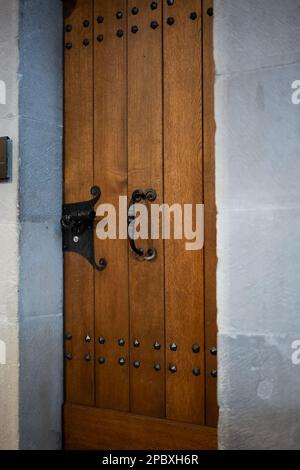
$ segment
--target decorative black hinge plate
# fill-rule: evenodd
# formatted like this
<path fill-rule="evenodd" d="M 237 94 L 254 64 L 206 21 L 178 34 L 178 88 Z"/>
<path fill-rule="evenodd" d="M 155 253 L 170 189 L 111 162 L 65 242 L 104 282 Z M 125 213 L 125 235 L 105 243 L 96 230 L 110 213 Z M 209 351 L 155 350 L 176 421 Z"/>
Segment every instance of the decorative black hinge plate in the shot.
<path fill-rule="evenodd" d="M 103 258 L 100 259 L 99 264 L 95 261 L 94 250 L 94 221 L 96 214 L 94 208 L 95 205 L 101 197 L 101 189 L 97 186 L 91 187 L 92 200 L 68 204 L 63 204 L 63 213 L 61 221 L 61 225 L 63 234 L 63 252 L 74 252 L 86 258 L 91 265 L 97 270 L 100 271 L 104 270 L 107 264 L 106 260 Z"/>

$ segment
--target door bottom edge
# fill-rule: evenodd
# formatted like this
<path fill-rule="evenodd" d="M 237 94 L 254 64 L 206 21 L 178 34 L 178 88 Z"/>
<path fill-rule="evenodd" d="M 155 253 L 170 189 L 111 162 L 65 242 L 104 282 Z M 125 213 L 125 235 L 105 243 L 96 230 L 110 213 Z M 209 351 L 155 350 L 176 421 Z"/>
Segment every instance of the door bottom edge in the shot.
<path fill-rule="evenodd" d="M 110 410 L 66 403 L 64 407 L 64 450 L 71 450 L 217 450 L 217 429 L 208 426 L 185 423 L 158 418 L 147 417 L 126 412 Z"/>

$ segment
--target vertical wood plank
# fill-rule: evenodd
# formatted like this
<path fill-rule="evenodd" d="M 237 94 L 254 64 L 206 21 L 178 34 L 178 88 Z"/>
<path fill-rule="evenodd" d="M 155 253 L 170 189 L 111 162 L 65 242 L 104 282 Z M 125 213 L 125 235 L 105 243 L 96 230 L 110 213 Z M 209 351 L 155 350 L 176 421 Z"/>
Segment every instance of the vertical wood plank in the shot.
<path fill-rule="evenodd" d="M 66 203 L 77 202 L 91 198 L 90 189 L 93 184 L 93 37 L 92 19 L 93 17 L 92 0 L 78 0 L 75 8 L 66 9 L 65 25 L 71 25 L 71 32 L 65 32 L 65 44 L 69 43 L 73 46 L 65 51 L 65 71 L 64 94 L 65 103 L 64 116 L 65 121 L 64 140 L 64 199 Z M 72 352 L 72 360 L 65 360 L 66 401 L 88 405 L 94 405 L 94 278 L 93 269 L 85 259 L 76 254 L 67 253 L 64 261 L 65 311 L 65 332 L 72 334 L 72 340 L 65 340 L 65 352 Z M 84 360 L 84 356 L 89 354 L 93 358 L 89 363 Z M 83 20 L 89 20 L 90 25 L 87 29 L 83 25 Z M 92 338 L 92 342 L 84 342 L 86 334 Z M 89 40 L 89 46 L 82 45 L 84 38 Z"/>
<path fill-rule="evenodd" d="M 212 349 L 217 346 L 216 291 L 216 269 L 217 265 L 216 250 L 216 220 L 214 144 L 215 129 L 214 112 L 214 78 L 215 74 L 213 56 L 213 17 L 208 15 L 208 9 L 213 7 L 213 0 L 203 0 L 203 144 L 204 166 L 204 192 L 205 214 L 205 245 L 204 249 L 205 263 L 205 308 L 206 380 L 206 424 L 210 426 L 216 426 L 218 418 L 217 393 L 217 379 L 211 375 L 212 370 L 217 370 L 217 356 L 211 353 Z"/>
<path fill-rule="evenodd" d="M 157 9 L 152 11 L 149 2 L 142 0 L 129 0 L 128 5 L 129 10 L 128 25 L 128 171 L 129 198 L 135 189 L 155 189 L 158 195 L 156 203 L 163 203 L 162 152 L 162 10 L 160 1 Z M 154 262 L 139 262 L 130 254 L 129 269 L 131 360 L 131 411 L 138 414 L 161 417 L 165 416 L 164 338 L 164 280 L 163 269 L 164 251 L 162 239 L 152 242 L 159 255 Z M 134 339 L 140 340 L 140 347 L 135 349 L 132 345 Z M 161 345 L 161 350 L 154 350 L 153 345 L 157 340 Z M 150 27 L 151 21 L 157 21 L 159 26 L 154 30 Z M 159 373 L 153 369 L 156 362 L 162 364 Z M 139 368 L 134 368 L 132 363 L 137 360 L 142 364 Z M 140 12 L 136 15 L 132 14 L 132 7 L 137 7 Z M 149 247 L 150 242 L 143 243 L 139 242 L 140 246 Z M 131 31 L 133 25 L 139 29 L 135 34 Z"/>
<path fill-rule="evenodd" d="M 172 7 L 164 4 L 164 108 L 165 194 L 165 202 L 170 205 L 174 203 L 187 204 L 203 204 L 202 143 L 202 85 L 201 28 L 202 2 L 198 0 L 187 0 L 183 2 L 176 2 Z M 167 418 L 192 423 L 203 424 L 205 419 L 205 407 L 204 334 L 203 275 L 203 251 L 185 251 L 185 240 L 166 240 L 165 245 L 166 252 L 165 265 L 166 287 L 166 351 L 167 365 L 174 363 L 177 367 L 177 373 L 167 372 L 166 390 L 167 404 L 166 402 Z M 196 354 L 191 351 L 194 343 L 200 344 L 200 353 Z M 192 371 L 195 367 L 201 370 L 201 376 L 194 376 Z M 173 342 L 177 344 L 177 351 L 171 351 L 169 345 Z M 173 26 L 168 24 L 169 16 L 175 19 Z M 192 12 L 198 13 L 194 21 L 189 17 Z"/>
<path fill-rule="evenodd" d="M 212 19 L 205 13 L 212 4 L 207 0 L 188 0 L 170 7 L 165 4 L 152 11 L 146 0 L 78 0 L 65 19 L 65 24 L 71 24 L 72 30 L 65 34 L 65 42 L 73 45 L 65 54 L 65 203 L 89 199 L 92 183 L 102 187 L 102 202 L 118 205 L 118 195 L 131 195 L 136 188 L 157 190 L 159 203 L 205 203 L 205 251 L 201 252 L 187 252 L 184 247 L 185 241 L 165 241 L 165 281 L 164 276 L 164 244 L 161 240 L 153 242 L 159 257 L 151 263 L 137 261 L 130 252 L 128 264 L 128 242 L 124 240 L 95 240 L 96 258 L 105 257 L 109 265 L 103 273 L 94 273 L 87 261 L 75 254 L 65 255 L 65 331 L 71 333 L 72 340 L 65 340 L 65 352 L 72 352 L 72 361 L 66 361 L 66 401 L 113 409 L 186 422 L 215 426 L 217 421 L 216 379 L 209 374 L 216 366 L 217 359 L 209 351 L 216 343 L 216 254 L 213 133 L 213 96 Z M 191 347 L 195 343 L 200 343 L 200 354 L 194 354 Z M 171 374 L 167 366 L 176 363 L 177 373 Z M 201 375 L 197 377 L 192 374 L 193 367 L 200 367 Z M 153 344 L 156 340 L 162 345 L 159 351 L 154 351 Z M 178 345 L 176 353 L 170 350 L 169 345 L 174 342 Z M 153 370 L 156 362 L 162 364 L 160 373 Z M 135 349 L 132 345 L 134 339 L 139 339 L 140 347 Z M 126 366 L 119 366 L 118 359 L 125 357 Z M 101 365 L 95 360 L 102 355 L 106 363 Z M 156 30 L 149 26 L 155 19 L 159 25 Z M 138 16 L 131 13 L 132 7 L 139 7 Z M 139 26 L 136 35 L 130 31 L 133 25 Z M 104 346 L 98 343 L 99 336 L 105 336 Z M 142 364 L 138 369 L 132 366 L 136 359 Z M 88 353 L 93 358 L 89 363 L 83 359 Z M 171 26 L 166 22 L 172 16 L 176 22 Z M 117 20 L 116 11 L 123 11 L 123 17 Z M 117 345 L 120 338 L 125 338 L 125 346 Z M 150 243 L 138 241 L 139 246 L 148 247 Z M 91 336 L 92 342 L 84 342 L 85 335 Z M 90 21 L 90 27 L 82 26 L 85 19 Z M 190 17 L 191 12 L 197 12 L 197 20 Z M 123 30 L 123 36 L 117 37 L 117 30 Z M 96 41 L 99 34 L 103 34 L 103 41 Z M 97 21 L 98 16 L 104 16 L 103 23 Z M 88 46 L 83 45 L 84 38 L 89 40 Z M 202 79 L 202 50 L 203 56 L 203 84 Z"/>
<path fill-rule="evenodd" d="M 101 186 L 102 192 L 101 202 L 111 204 L 118 208 L 119 196 L 127 196 L 127 39 L 126 0 L 94 0 L 95 36 L 94 69 L 95 97 L 95 182 Z M 95 314 L 96 336 L 96 356 L 105 358 L 105 364 L 96 363 L 96 403 L 98 407 L 127 411 L 129 406 L 129 338 L 128 287 L 128 240 L 101 240 L 95 239 L 95 251 L 97 258 L 104 257 L 108 263 L 107 268 L 102 272 L 95 273 Z M 105 339 L 105 344 L 99 344 L 98 339 L 102 335 Z M 125 340 L 124 347 L 117 344 L 120 338 Z M 118 20 L 116 16 L 116 12 L 122 12 L 123 17 Z M 123 366 L 119 364 L 119 358 L 124 358 L 126 362 Z M 122 38 L 117 35 L 117 30 L 124 32 Z M 103 23 L 98 23 L 97 18 L 103 16 Z M 96 40 L 98 35 L 103 35 L 103 41 Z"/>

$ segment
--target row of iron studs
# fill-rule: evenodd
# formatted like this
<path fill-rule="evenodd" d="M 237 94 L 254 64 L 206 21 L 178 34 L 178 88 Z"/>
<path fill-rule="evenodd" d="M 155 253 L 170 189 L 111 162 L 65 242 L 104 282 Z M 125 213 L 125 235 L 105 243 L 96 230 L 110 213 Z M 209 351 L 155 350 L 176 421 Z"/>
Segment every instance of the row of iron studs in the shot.
<path fill-rule="evenodd" d="M 177 372 L 177 367 L 175 363 L 170 363 L 169 366 L 169 370 L 172 374 Z M 194 376 L 200 376 L 201 372 L 200 368 L 196 367 L 192 369 L 192 372 Z M 123 357 L 119 358 L 118 363 L 120 366 L 124 366 L 126 363 L 126 358 Z M 136 359 L 133 363 L 133 367 L 136 368 L 140 368 L 141 364 L 141 361 L 137 360 Z M 161 366 L 158 362 L 154 364 L 154 370 L 158 372 L 161 371 Z M 103 356 L 99 356 L 98 359 L 99 364 L 102 365 L 105 363 L 105 357 Z M 92 356 L 88 354 L 84 356 L 84 360 L 89 363 L 92 359 Z M 214 378 L 218 377 L 217 376 L 217 371 L 218 370 L 214 369 L 211 372 L 211 376 Z M 71 360 L 73 359 L 72 353 L 68 352 L 66 354 L 66 359 Z"/>
<path fill-rule="evenodd" d="M 192 353 L 200 353 L 200 347 L 196 342 L 192 347 Z M 177 372 L 177 368 L 176 364 L 172 363 L 169 366 L 169 370 L 172 374 Z M 194 376 L 199 376 L 201 373 L 200 368 L 195 367 L 192 371 Z M 177 352 L 177 344 L 173 342 L 170 346 L 170 351 Z M 126 363 L 126 359 L 122 356 L 118 361 L 119 365 L 124 366 Z M 154 350 L 160 350 L 161 346 L 159 342 L 156 341 L 153 345 Z M 118 341 L 118 345 L 122 347 L 125 345 L 125 339 L 121 337 Z M 137 338 L 133 341 L 133 345 L 136 349 L 140 346 L 140 342 Z M 138 359 L 132 363 L 135 368 L 140 368 L 141 363 Z M 98 359 L 99 364 L 103 365 L 105 362 L 105 357 L 101 355 Z M 157 372 L 161 371 L 161 367 L 160 363 L 155 363 L 154 368 Z M 86 362 L 90 362 L 92 358 L 91 355 L 88 354 L 83 357 Z M 210 351 L 212 355 L 217 355 L 217 351 L 216 347 L 212 347 Z M 67 352 L 65 357 L 69 360 L 73 359 L 72 353 Z M 105 338 L 102 336 L 100 336 L 98 342 L 103 345 L 105 342 Z M 215 369 L 211 371 L 211 377 L 217 377 L 217 372 Z M 88 334 L 85 338 L 85 342 L 91 342 L 91 338 Z M 72 336 L 69 332 L 66 335 L 66 340 L 71 340 Z"/>
<path fill-rule="evenodd" d="M 173 26 L 175 22 L 175 18 L 170 16 L 166 21 L 169 26 Z M 158 21 L 153 21 L 150 23 L 150 27 L 155 30 L 159 27 Z M 134 35 L 140 30 L 136 24 L 131 27 L 131 31 Z M 191 20 L 195 21 L 198 17 L 197 12 L 191 12 L 190 17 Z M 122 38 L 125 32 L 121 29 L 118 29 L 116 33 L 117 37 Z M 133 7 L 131 11 L 132 15 L 136 15 L 139 13 L 139 9 L 137 7 Z M 116 14 L 116 19 L 123 19 L 123 12 L 119 10 Z M 98 16 L 96 21 L 101 25 L 104 21 L 104 16 Z M 152 10 L 156 10 L 158 6 L 157 2 L 152 2 L 150 6 Z M 90 25 L 89 20 L 83 20 L 83 26 L 87 29 Z M 96 41 L 101 42 L 105 39 L 103 34 L 99 34 Z M 66 32 L 72 32 L 72 25 L 68 24 L 66 27 Z M 90 42 L 86 37 L 83 41 L 83 44 L 86 48 Z M 213 16 L 213 8 L 209 8 L 206 13 L 210 16 Z M 68 50 L 72 48 L 72 43 L 69 42 L 65 45 Z M 167 0 L 168 5 L 170 6 L 174 5 L 174 0 Z"/>

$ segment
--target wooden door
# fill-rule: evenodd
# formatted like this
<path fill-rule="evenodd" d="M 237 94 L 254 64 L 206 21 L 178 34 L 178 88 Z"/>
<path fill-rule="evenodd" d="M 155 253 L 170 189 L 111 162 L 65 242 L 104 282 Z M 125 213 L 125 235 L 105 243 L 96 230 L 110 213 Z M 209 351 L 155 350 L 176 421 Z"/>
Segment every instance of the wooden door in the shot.
<path fill-rule="evenodd" d="M 93 236 L 95 261 L 101 259 L 103 269 L 98 269 L 81 254 L 83 243 L 80 236 L 71 236 L 72 250 L 65 241 L 65 397 L 64 416 L 65 448 L 71 449 L 212 449 L 216 447 L 217 402 L 216 396 L 216 321 L 215 281 L 216 269 L 215 242 L 213 81 L 214 75 L 212 56 L 212 2 L 207 0 L 69 0 L 65 2 L 65 81 L 64 198 L 66 206 L 90 199 L 91 186 L 101 187 L 100 204 L 111 204 L 119 208 L 119 196 L 127 196 L 129 201 L 134 191 L 152 188 L 156 194 L 155 204 L 205 205 L 205 248 L 189 252 L 185 247 L 186 240 L 172 238 L 137 241 L 145 254 L 150 245 L 158 255 L 150 261 L 144 260 L 133 253 L 126 235 L 100 240 L 95 234 L 98 217 L 88 222 L 89 236 Z"/>

